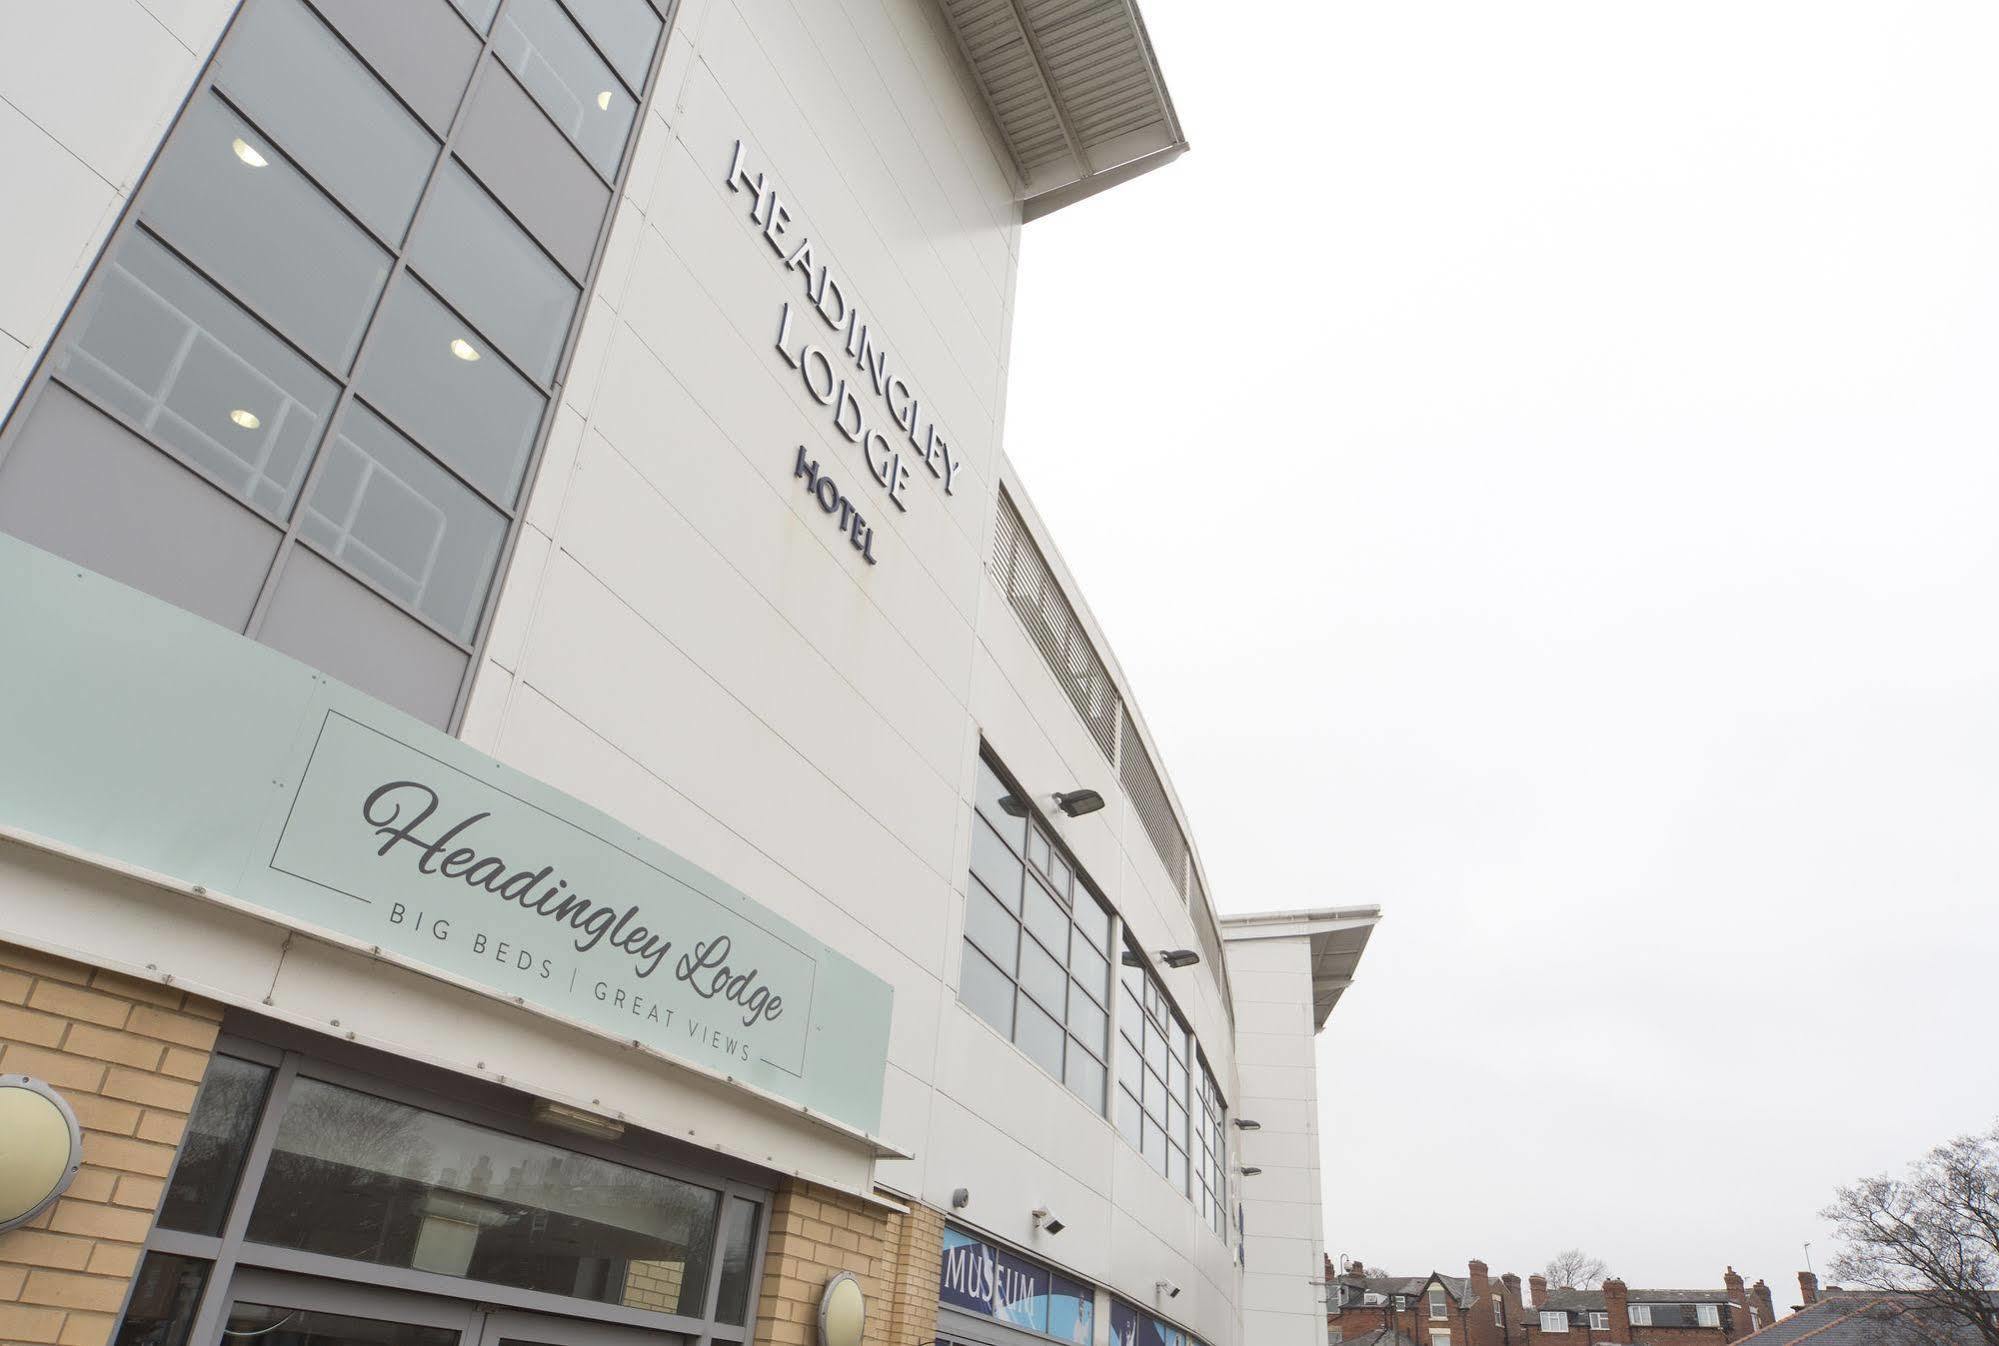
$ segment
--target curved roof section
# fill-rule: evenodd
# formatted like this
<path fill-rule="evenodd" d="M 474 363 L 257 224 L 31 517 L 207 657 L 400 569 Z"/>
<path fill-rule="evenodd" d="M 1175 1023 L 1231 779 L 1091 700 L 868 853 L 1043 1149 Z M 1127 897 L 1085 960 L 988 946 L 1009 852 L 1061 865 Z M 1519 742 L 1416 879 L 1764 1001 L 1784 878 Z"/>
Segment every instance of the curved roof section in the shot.
<path fill-rule="evenodd" d="M 939 0 L 1020 175 L 1025 218 L 1031 220 L 1171 161 L 1188 148 L 1140 14 L 1132 0 Z"/>

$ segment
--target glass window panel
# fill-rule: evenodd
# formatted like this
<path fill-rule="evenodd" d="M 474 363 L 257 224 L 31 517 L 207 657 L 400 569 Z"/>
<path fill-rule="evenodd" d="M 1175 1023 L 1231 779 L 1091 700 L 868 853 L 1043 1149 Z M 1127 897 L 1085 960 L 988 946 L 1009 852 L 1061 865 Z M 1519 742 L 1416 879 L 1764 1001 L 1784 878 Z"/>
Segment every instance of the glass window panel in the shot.
<path fill-rule="evenodd" d="M 961 974 L 960 999 L 1006 1037 L 1012 1038 L 1015 991 L 1012 979 L 968 943 L 964 951 Z"/>
<path fill-rule="evenodd" d="M 356 388 L 377 410 L 490 497 L 508 506 L 515 502 L 545 402 L 542 394 L 489 350 L 477 334 L 407 273 L 391 288 Z"/>
<path fill-rule="evenodd" d="M 720 1197 L 710 1189 L 303 1077 L 295 1083 L 249 1223 L 249 1241 L 633 1307 L 657 1307 L 660 1282 L 678 1285 L 678 1312 L 699 1316 L 703 1310 Z"/>
<path fill-rule="evenodd" d="M 1142 1068 L 1137 1051 L 1121 1034 L 1116 1042 L 1115 1059 L 1117 1077 L 1122 1087 L 1131 1089 L 1135 1096 L 1141 1091 Z"/>
<path fill-rule="evenodd" d="M 1165 1114 L 1165 1094 L 1163 1082 L 1156 1073 L 1148 1069 L 1142 1072 L 1143 1084 L 1143 1092 L 1142 1099 L 1145 1111 L 1155 1124 L 1163 1123 Z"/>
<path fill-rule="evenodd" d="M 1140 1146 L 1142 1138 L 1140 1106 L 1132 1094 L 1121 1087 L 1117 1092 L 1116 1107 L 1118 1129 L 1126 1140 L 1135 1147 Z"/>
<path fill-rule="evenodd" d="M 980 820 L 974 820 L 971 850 L 971 872 L 987 886 L 1004 905 L 1017 912 L 1020 906 L 1023 866 L 994 831 Z"/>
<path fill-rule="evenodd" d="M 1131 994 L 1128 987 L 1123 987 L 1120 992 L 1121 1000 L 1119 1012 L 1121 1017 L 1120 1024 L 1121 1032 L 1129 1035 L 1135 1043 L 1142 1041 L 1145 1020 L 1137 1001 Z"/>
<path fill-rule="evenodd" d="M 1068 1026 L 1073 1034 L 1088 1045 L 1100 1056 L 1104 1054 L 1108 1020 L 1103 1010 L 1079 991 L 1070 995 L 1067 1014 Z"/>
<path fill-rule="evenodd" d="M 1177 1189 L 1183 1192 L 1187 1191 L 1188 1177 L 1188 1168 L 1186 1154 L 1178 1145 L 1172 1144 L 1169 1139 L 1167 1150 L 1168 1161 L 1166 1173 L 1169 1181 Z"/>
<path fill-rule="evenodd" d="M 977 807 L 980 814 L 1016 851 L 1022 847 L 1026 828 L 1026 806 L 1008 787 L 989 762 L 982 758 L 978 762 Z"/>
<path fill-rule="evenodd" d="M 1058 960 L 1066 964 L 1070 924 L 1066 910 L 1046 890 L 1038 879 L 1025 884 L 1024 924 Z"/>
<path fill-rule="evenodd" d="M 453 4 L 472 26 L 483 35 L 490 27 L 499 4 L 499 0 L 452 0 Z"/>
<path fill-rule="evenodd" d="M 410 263 L 438 293 L 524 368 L 544 381 L 552 379 L 580 293 L 561 270 L 455 160 L 441 173 L 410 242 Z"/>
<path fill-rule="evenodd" d="M 1051 853 L 1048 872 L 1052 883 L 1057 892 L 1066 898 L 1070 894 L 1072 873 L 1070 867 L 1059 851 Z"/>
<path fill-rule="evenodd" d="M 1148 1066 L 1163 1077 L 1167 1069 L 1167 1054 L 1164 1037 L 1157 1024 L 1148 1019 L 1144 1025 L 1144 1050 Z"/>
<path fill-rule="evenodd" d="M 218 1054 L 211 1059 L 186 1128 L 177 1164 L 158 1217 L 162 1227 L 219 1237 L 262 1107 L 272 1071 L 266 1066 Z"/>
<path fill-rule="evenodd" d="M 1101 1111 L 1103 1106 L 1105 1071 L 1101 1062 L 1079 1048 L 1072 1041 L 1067 1052 L 1065 1081 L 1070 1089 L 1097 1111 Z"/>
<path fill-rule="evenodd" d="M 642 89 L 662 26 L 659 16 L 645 0 L 564 0 L 567 7 L 633 90 Z"/>
<path fill-rule="evenodd" d="M 970 885 L 967 906 L 966 937 L 991 957 L 1002 970 L 1010 973 L 1015 968 L 1019 944 L 1019 927 L 1017 921 L 975 878 Z"/>
<path fill-rule="evenodd" d="M 1021 985 L 1047 1010 L 1056 1017 L 1064 1014 L 1067 979 L 1059 964 L 1053 959 L 1032 939 L 1022 941 L 1019 977 Z"/>
<path fill-rule="evenodd" d="M 350 365 L 389 270 L 389 256 L 278 154 L 273 145 L 211 94 L 189 109 L 176 135 L 149 174 L 140 217 L 204 271 L 219 280 L 286 335 L 328 365 L 344 372 Z"/>
<path fill-rule="evenodd" d="M 413 1325 L 387 1320 L 296 1309 L 287 1306 L 238 1301 L 231 1305 L 221 1340 L 233 1343 L 255 1342 L 257 1346 L 453 1346 L 460 1341 L 460 1332 L 446 1328 Z"/>
<path fill-rule="evenodd" d="M 1169 1022 L 1169 1047 L 1175 1060 L 1182 1068 L 1183 1076 L 1185 1064 L 1189 1057 L 1191 1036 L 1189 1030 L 1176 1019 Z"/>
<path fill-rule="evenodd" d="M 720 1322 L 740 1326 L 746 1322 L 749 1289 L 753 1276 L 753 1253 L 761 1210 L 758 1203 L 739 1197 L 731 1197 L 729 1204 L 715 1317 Z"/>
<path fill-rule="evenodd" d="M 1187 1082 L 1187 1074 L 1185 1066 L 1178 1057 L 1169 1057 L 1166 1077 L 1169 1090 L 1176 1101 L 1186 1098 Z"/>
<path fill-rule="evenodd" d="M 515 0 L 494 37 L 494 50 L 553 121 L 607 180 L 615 176 L 622 158 L 625 143 L 636 109 L 636 101 L 553 0 Z"/>
<path fill-rule="evenodd" d="M 1169 1093 L 1167 1100 L 1167 1130 L 1169 1137 L 1174 1143 L 1183 1147 L 1188 1143 L 1189 1132 L 1187 1112 L 1177 1096 Z"/>
<path fill-rule="evenodd" d="M 102 269 L 83 304 L 78 334 L 57 356 L 56 371 L 69 383 L 105 407 L 120 413 L 163 448 L 277 522 L 287 519 L 335 398 L 335 384 L 142 230 L 132 231 Z"/>
<path fill-rule="evenodd" d="M 234 29 L 216 77 L 217 84 L 301 166 L 360 219 L 393 244 L 401 242 L 437 152 L 437 143 L 355 56 L 298 0 L 261 0 L 247 7 Z"/>
<path fill-rule="evenodd" d="M 1161 1173 L 1165 1173 L 1166 1157 L 1166 1144 L 1164 1134 L 1154 1120 L 1147 1116 L 1145 1122 L 1142 1151 L 1146 1159 Z"/>
<path fill-rule="evenodd" d="M 1048 840 L 1038 827 L 1033 829 L 1028 842 L 1028 859 L 1033 866 L 1045 874 L 1049 868 L 1050 845 Z"/>
<path fill-rule="evenodd" d="M 1018 1000 L 1015 1041 L 1026 1053 L 1051 1074 L 1060 1079 L 1063 1074 L 1063 1060 L 1066 1038 L 1058 1023 L 1023 994 Z"/>
<path fill-rule="evenodd" d="M 1099 1005 L 1105 1005 L 1109 978 L 1108 964 L 1101 955 L 1087 946 L 1083 934 L 1079 933 L 1072 939 L 1070 961 L 1072 974 Z"/>
<path fill-rule="evenodd" d="M 179 1256 L 149 1252 L 141 1263 L 114 1346 L 185 1346 L 210 1264 Z"/>
<path fill-rule="evenodd" d="M 1127 958 L 1135 958 L 1139 956 L 1127 945 L 1120 963 L 1120 982 L 1124 989 L 1132 996 L 1135 1004 L 1142 994 L 1145 978 L 1144 969 L 1122 959 Z"/>
<path fill-rule="evenodd" d="M 505 536 L 506 518 L 360 403 L 351 404 L 329 446 L 300 521 L 300 532 L 338 563 L 368 579 L 460 639 L 469 641 L 474 635 Z"/>
<path fill-rule="evenodd" d="M 1111 924 L 1109 913 L 1088 892 L 1079 892 L 1074 903 L 1074 917 L 1079 928 L 1086 936 L 1088 944 L 1101 954 L 1108 949 Z"/>

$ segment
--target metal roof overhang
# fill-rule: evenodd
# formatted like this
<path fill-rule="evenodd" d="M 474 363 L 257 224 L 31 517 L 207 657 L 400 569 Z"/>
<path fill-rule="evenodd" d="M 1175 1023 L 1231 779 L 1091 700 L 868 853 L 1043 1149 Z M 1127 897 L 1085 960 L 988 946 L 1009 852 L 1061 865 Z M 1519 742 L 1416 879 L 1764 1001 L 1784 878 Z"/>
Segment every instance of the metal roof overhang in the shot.
<path fill-rule="evenodd" d="M 1134 0 L 939 0 L 1018 171 L 1025 220 L 1032 220 L 1159 167 L 1182 154 L 1188 147 Z"/>
<path fill-rule="evenodd" d="M 1351 983 L 1372 929 L 1381 920 L 1381 908 L 1373 906 L 1248 914 L 1224 917 L 1221 922 L 1225 942 L 1261 939 L 1309 937 L 1315 1028 L 1322 1030 L 1336 1002 Z"/>

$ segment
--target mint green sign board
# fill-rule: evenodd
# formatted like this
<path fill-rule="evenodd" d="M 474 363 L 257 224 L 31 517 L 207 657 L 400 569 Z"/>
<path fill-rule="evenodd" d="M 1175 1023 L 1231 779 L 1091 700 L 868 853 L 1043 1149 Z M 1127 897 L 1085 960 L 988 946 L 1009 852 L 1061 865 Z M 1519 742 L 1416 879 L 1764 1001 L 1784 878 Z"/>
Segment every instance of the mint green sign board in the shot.
<path fill-rule="evenodd" d="M 335 932 L 767 1090 L 871 1134 L 877 1130 L 892 997 L 887 984 L 718 879 L 594 809 L 295 661 L 196 617 L 0 535 L 0 707 L 0 821 L 263 907 L 282 919 Z"/>

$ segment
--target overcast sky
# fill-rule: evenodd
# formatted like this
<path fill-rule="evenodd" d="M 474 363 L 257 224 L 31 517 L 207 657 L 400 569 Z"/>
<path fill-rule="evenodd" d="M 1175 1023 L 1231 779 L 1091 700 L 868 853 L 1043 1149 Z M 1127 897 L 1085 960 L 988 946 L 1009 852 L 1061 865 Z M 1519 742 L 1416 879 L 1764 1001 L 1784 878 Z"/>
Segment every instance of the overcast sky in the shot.
<path fill-rule="evenodd" d="M 1526 1275 L 1570 1243 L 1595 1251 L 1632 1284 L 1717 1286 L 1728 1262 L 1790 1304 L 1807 1239 L 1822 1271 L 1832 1248 L 1815 1214 L 1840 1185 L 1999 1115 L 1999 171 L 1999 8 L 1987 3 L 1417 3 L 1412 0 L 1142 0 L 1192 151 L 1175 165 L 1026 228 L 1006 442 L 1124 665 L 1187 810 L 1222 910 L 1378 902 L 1387 914 L 1321 1042 L 1328 1247 L 1404 1273 L 1462 1270 L 1471 1256 Z"/>

